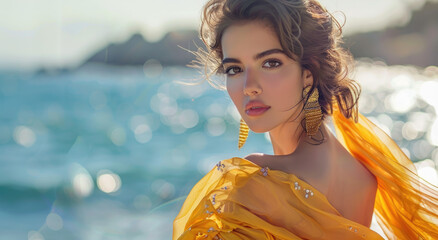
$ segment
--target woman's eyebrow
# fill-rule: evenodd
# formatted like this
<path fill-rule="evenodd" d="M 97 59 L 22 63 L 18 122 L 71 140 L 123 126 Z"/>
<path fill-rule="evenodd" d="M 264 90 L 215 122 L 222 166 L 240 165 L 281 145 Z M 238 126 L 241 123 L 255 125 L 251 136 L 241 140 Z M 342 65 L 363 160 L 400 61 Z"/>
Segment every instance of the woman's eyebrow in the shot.
<path fill-rule="evenodd" d="M 284 51 L 280 49 L 271 49 L 264 51 L 255 55 L 253 58 L 255 60 L 257 60 L 268 55 L 276 53 L 281 53 L 286 55 Z M 240 63 L 240 60 L 239 60 L 235 58 L 226 58 L 222 60 L 222 64 L 229 63 Z"/>

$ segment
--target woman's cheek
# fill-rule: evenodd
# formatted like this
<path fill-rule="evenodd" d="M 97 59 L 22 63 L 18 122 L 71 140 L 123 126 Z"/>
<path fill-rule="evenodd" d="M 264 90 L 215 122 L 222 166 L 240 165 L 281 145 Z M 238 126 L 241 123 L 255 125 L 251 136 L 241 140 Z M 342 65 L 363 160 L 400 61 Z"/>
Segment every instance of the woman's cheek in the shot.
<path fill-rule="evenodd" d="M 288 91 L 284 88 L 288 88 L 289 90 L 291 84 L 290 79 L 285 78 L 282 73 L 271 73 L 270 75 L 266 74 L 264 77 L 265 80 L 263 85 L 265 89 L 270 91 L 279 93 L 281 92 Z"/>
<path fill-rule="evenodd" d="M 236 77 L 235 78 L 227 79 L 226 85 L 227 87 L 227 91 L 232 93 L 235 94 L 239 93 L 243 95 L 243 88 L 244 82 L 240 79 Z"/>
<path fill-rule="evenodd" d="M 300 100 L 302 93 L 302 89 L 300 89 L 300 82 L 299 84 L 300 79 L 297 77 L 292 75 L 286 76 L 283 74 L 276 74 L 269 77 L 269 84 L 265 82 L 265 92 L 266 96 L 270 101 L 278 106 L 290 106 L 290 104 L 297 102 Z"/>
<path fill-rule="evenodd" d="M 237 81 L 233 81 L 233 82 L 227 80 L 227 82 L 226 86 L 228 94 L 236 106 L 236 107 L 239 106 L 239 105 L 242 100 L 240 100 L 244 97 L 243 94 L 243 88 L 239 85 Z"/>

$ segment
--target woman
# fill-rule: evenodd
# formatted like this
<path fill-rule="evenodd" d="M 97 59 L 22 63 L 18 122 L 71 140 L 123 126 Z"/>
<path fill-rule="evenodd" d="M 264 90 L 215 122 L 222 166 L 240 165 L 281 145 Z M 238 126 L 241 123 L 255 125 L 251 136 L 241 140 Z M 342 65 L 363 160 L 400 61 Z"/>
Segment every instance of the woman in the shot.
<path fill-rule="evenodd" d="M 392 140 L 363 116 L 357 113 L 357 100 L 360 92 L 357 84 L 346 76 L 350 56 L 340 46 L 341 39 L 340 25 L 316 0 L 210 0 L 204 8 L 201 30 L 201 36 L 209 52 L 198 51 L 199 63 L 204 65 L 206 70 L 226 75 L 226 89 L 242 118 L 239 141 L 239 148 L 243 145 L 249 128 L 257 133 L 269 132 L 275 155 L 251 154 L 243 158 L 236 157 L 221 161 L 192 189 L 174 223 L 173 239 L 384 239 L 369 228 L 374 211 L 381 227 L 389 239 L 438 239 L 437 190 L 433 185 L 420 182 L 412 163 Z M 333 120 L 337 134 L 337 138 L 331 134 L 323 120 L 330 114 Z"/>

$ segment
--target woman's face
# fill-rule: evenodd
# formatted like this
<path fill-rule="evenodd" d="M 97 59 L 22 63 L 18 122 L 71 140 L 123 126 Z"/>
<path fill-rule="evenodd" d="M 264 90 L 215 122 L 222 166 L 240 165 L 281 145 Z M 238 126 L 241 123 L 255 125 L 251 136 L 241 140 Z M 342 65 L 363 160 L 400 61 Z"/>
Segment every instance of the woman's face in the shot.
<path fill-rule="evenodd" d="M 228 93 L 241 115 L 252 131 L 260 133 L 270 131 L 285 125 L 289 119 L 288 125 L 294 129 L 298 128 L 302 118 L 301 110 L 303 105 L 302 94 L 304 86 L 312 85 L 313 81 L 311 73 L 307 70 L 303 71 L 298 62 L 288 57 L 283 51 L 280 43 L 275 32 L 263 22 L 252 21 L 245 23 L 232 25 L 225 30 L 222 38 L 223 64 L 226 76 L 226 86 Z M 268 107 L 247 111 L 249 101 L 256 101 Z"/>

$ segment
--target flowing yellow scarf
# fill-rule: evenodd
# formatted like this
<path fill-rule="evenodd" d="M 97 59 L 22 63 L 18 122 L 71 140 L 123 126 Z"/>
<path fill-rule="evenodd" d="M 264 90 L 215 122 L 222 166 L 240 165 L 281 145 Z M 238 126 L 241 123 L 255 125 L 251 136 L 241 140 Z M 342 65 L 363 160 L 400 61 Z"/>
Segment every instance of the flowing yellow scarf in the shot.
<path fill-rule="evenodd" d="M 384 232 L 388 239 L 438 239 L 438 188 L 417 175 L 415 166 L 412 162 L 389 136 L 360 113 L 356 124 L 352 118 L 346 119 L 335 104 L 332 116 L 338 139 L 343 145 L 354 157 L 362 162 L 376 177 L 378 181 L 378 188 L 374 210 L 378 223 Z"/>

